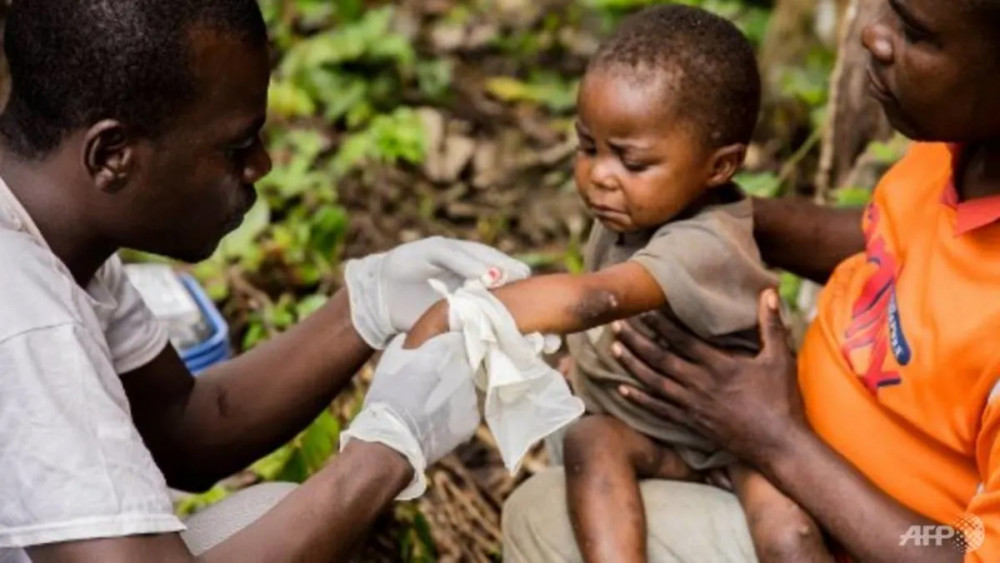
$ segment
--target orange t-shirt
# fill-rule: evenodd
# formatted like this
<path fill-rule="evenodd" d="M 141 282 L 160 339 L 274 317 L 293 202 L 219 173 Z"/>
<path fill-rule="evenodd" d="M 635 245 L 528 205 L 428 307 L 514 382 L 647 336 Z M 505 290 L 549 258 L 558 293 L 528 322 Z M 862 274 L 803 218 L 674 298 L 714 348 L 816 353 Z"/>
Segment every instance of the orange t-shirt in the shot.
<path fill-rule="evenodd" d="M 987 538 L 981 547 L 968 553 L 966 561 L 1000 562 L 1000 399 L 1000 335 L 1000 195 L 959 204 L 952 179 L 953 148 L 940 144 L 917 144 L 881 181 L 863 218 L 867 249 L 838 266 L 819 299 L 818 317 L 808 331 L 799 359 L 800 383 L 810 423 L 821 437 L 886 493 L 922 515 L 942 524 L 956 525 L 959 518 L 982 523 Z"/>

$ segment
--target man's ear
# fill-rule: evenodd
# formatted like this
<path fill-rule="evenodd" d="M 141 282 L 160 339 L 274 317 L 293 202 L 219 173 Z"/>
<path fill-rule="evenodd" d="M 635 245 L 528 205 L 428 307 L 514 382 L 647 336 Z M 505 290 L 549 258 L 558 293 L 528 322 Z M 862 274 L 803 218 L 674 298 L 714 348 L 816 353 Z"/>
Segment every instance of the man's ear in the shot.
<path fill-rule="evenodd" d="M 711 157 L 710 163 L 709 176 L 707 183 L 708 187 L 718 187 L 728 184 L 744 162 L 747 150 L 747 145 L 743 144 L 732 144 L 720 148 L 715 151 Z"/>
<path fill-rule="evenodd" d="M 136 150 L 128 130 L 121 122 L 114 120 L 102 120 L 87 130 L 84 140 L 84 165 L 94 184 L 101 192 L 114 193 L 125 187 L 133 174 L 136 157 Z"/>

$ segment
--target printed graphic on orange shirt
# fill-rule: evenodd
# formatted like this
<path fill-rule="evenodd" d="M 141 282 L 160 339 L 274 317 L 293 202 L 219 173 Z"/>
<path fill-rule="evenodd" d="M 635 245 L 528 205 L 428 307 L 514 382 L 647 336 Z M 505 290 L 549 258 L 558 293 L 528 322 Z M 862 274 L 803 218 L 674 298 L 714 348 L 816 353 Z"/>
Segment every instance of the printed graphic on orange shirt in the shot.
<path fill-rule="evenodd" d="M 900 384 L 902 380 L 898 368 L 909 363 L 912 353 L 903 331 L 896 294 L 896 282 L 900 269 L 898 260 L 889 250 L 883 236 L 878 229 L 880 217 L 880 210 L 874 204 L 867 206 L 865 228 L 867 262 L 872 271 L 852 309 L 852 320 L 845 332 L 842 353 L 847 361 L 869 391 L 875 394 L 880 388 Z"/>

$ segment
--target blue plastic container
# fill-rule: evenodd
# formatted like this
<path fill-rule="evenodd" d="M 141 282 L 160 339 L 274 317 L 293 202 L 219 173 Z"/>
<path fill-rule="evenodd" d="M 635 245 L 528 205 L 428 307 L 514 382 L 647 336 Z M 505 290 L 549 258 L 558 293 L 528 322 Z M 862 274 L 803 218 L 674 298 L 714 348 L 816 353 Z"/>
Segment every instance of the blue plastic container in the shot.
<path fill-rule="evenodd" d="M 192 373 L 196 375 L 214 365 L 231 358 L 231 352 L 228 325 L 215 305 L 194 277 L 185 273 L 180 273 L 179 278 L 187 290 L 191 293 L 210 329 L 209 336 L 202 342 L 179 351 L 180 356 Z"/>

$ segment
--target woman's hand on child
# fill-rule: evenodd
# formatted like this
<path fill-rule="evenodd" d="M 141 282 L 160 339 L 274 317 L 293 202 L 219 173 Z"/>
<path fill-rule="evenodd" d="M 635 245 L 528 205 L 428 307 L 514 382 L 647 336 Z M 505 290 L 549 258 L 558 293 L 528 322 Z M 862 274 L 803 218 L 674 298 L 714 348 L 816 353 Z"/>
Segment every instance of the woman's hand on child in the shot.
<path fill-rule="evenodd" d="M 619 341 L 614 348 L 624 366 L 643 384 L 644 388 L 622 387 L 620 391 L 628 399 L 653 413 L 689 428 L 750 463 L 787 453 L 789 430 L 806 425 L 797 380 L 796 363 L 788 344 L 787 331 L 780 318 L 776 293 L 768 289 L 762 296 L 759 309 L 762 340 L 762 351 L 755 356 L 721 350 L 705 342 L 660 314 L 647 315 L 641 321 L 666 342 L 666 346 L 653 342 L 625 323 L 615 323 Z"/>

